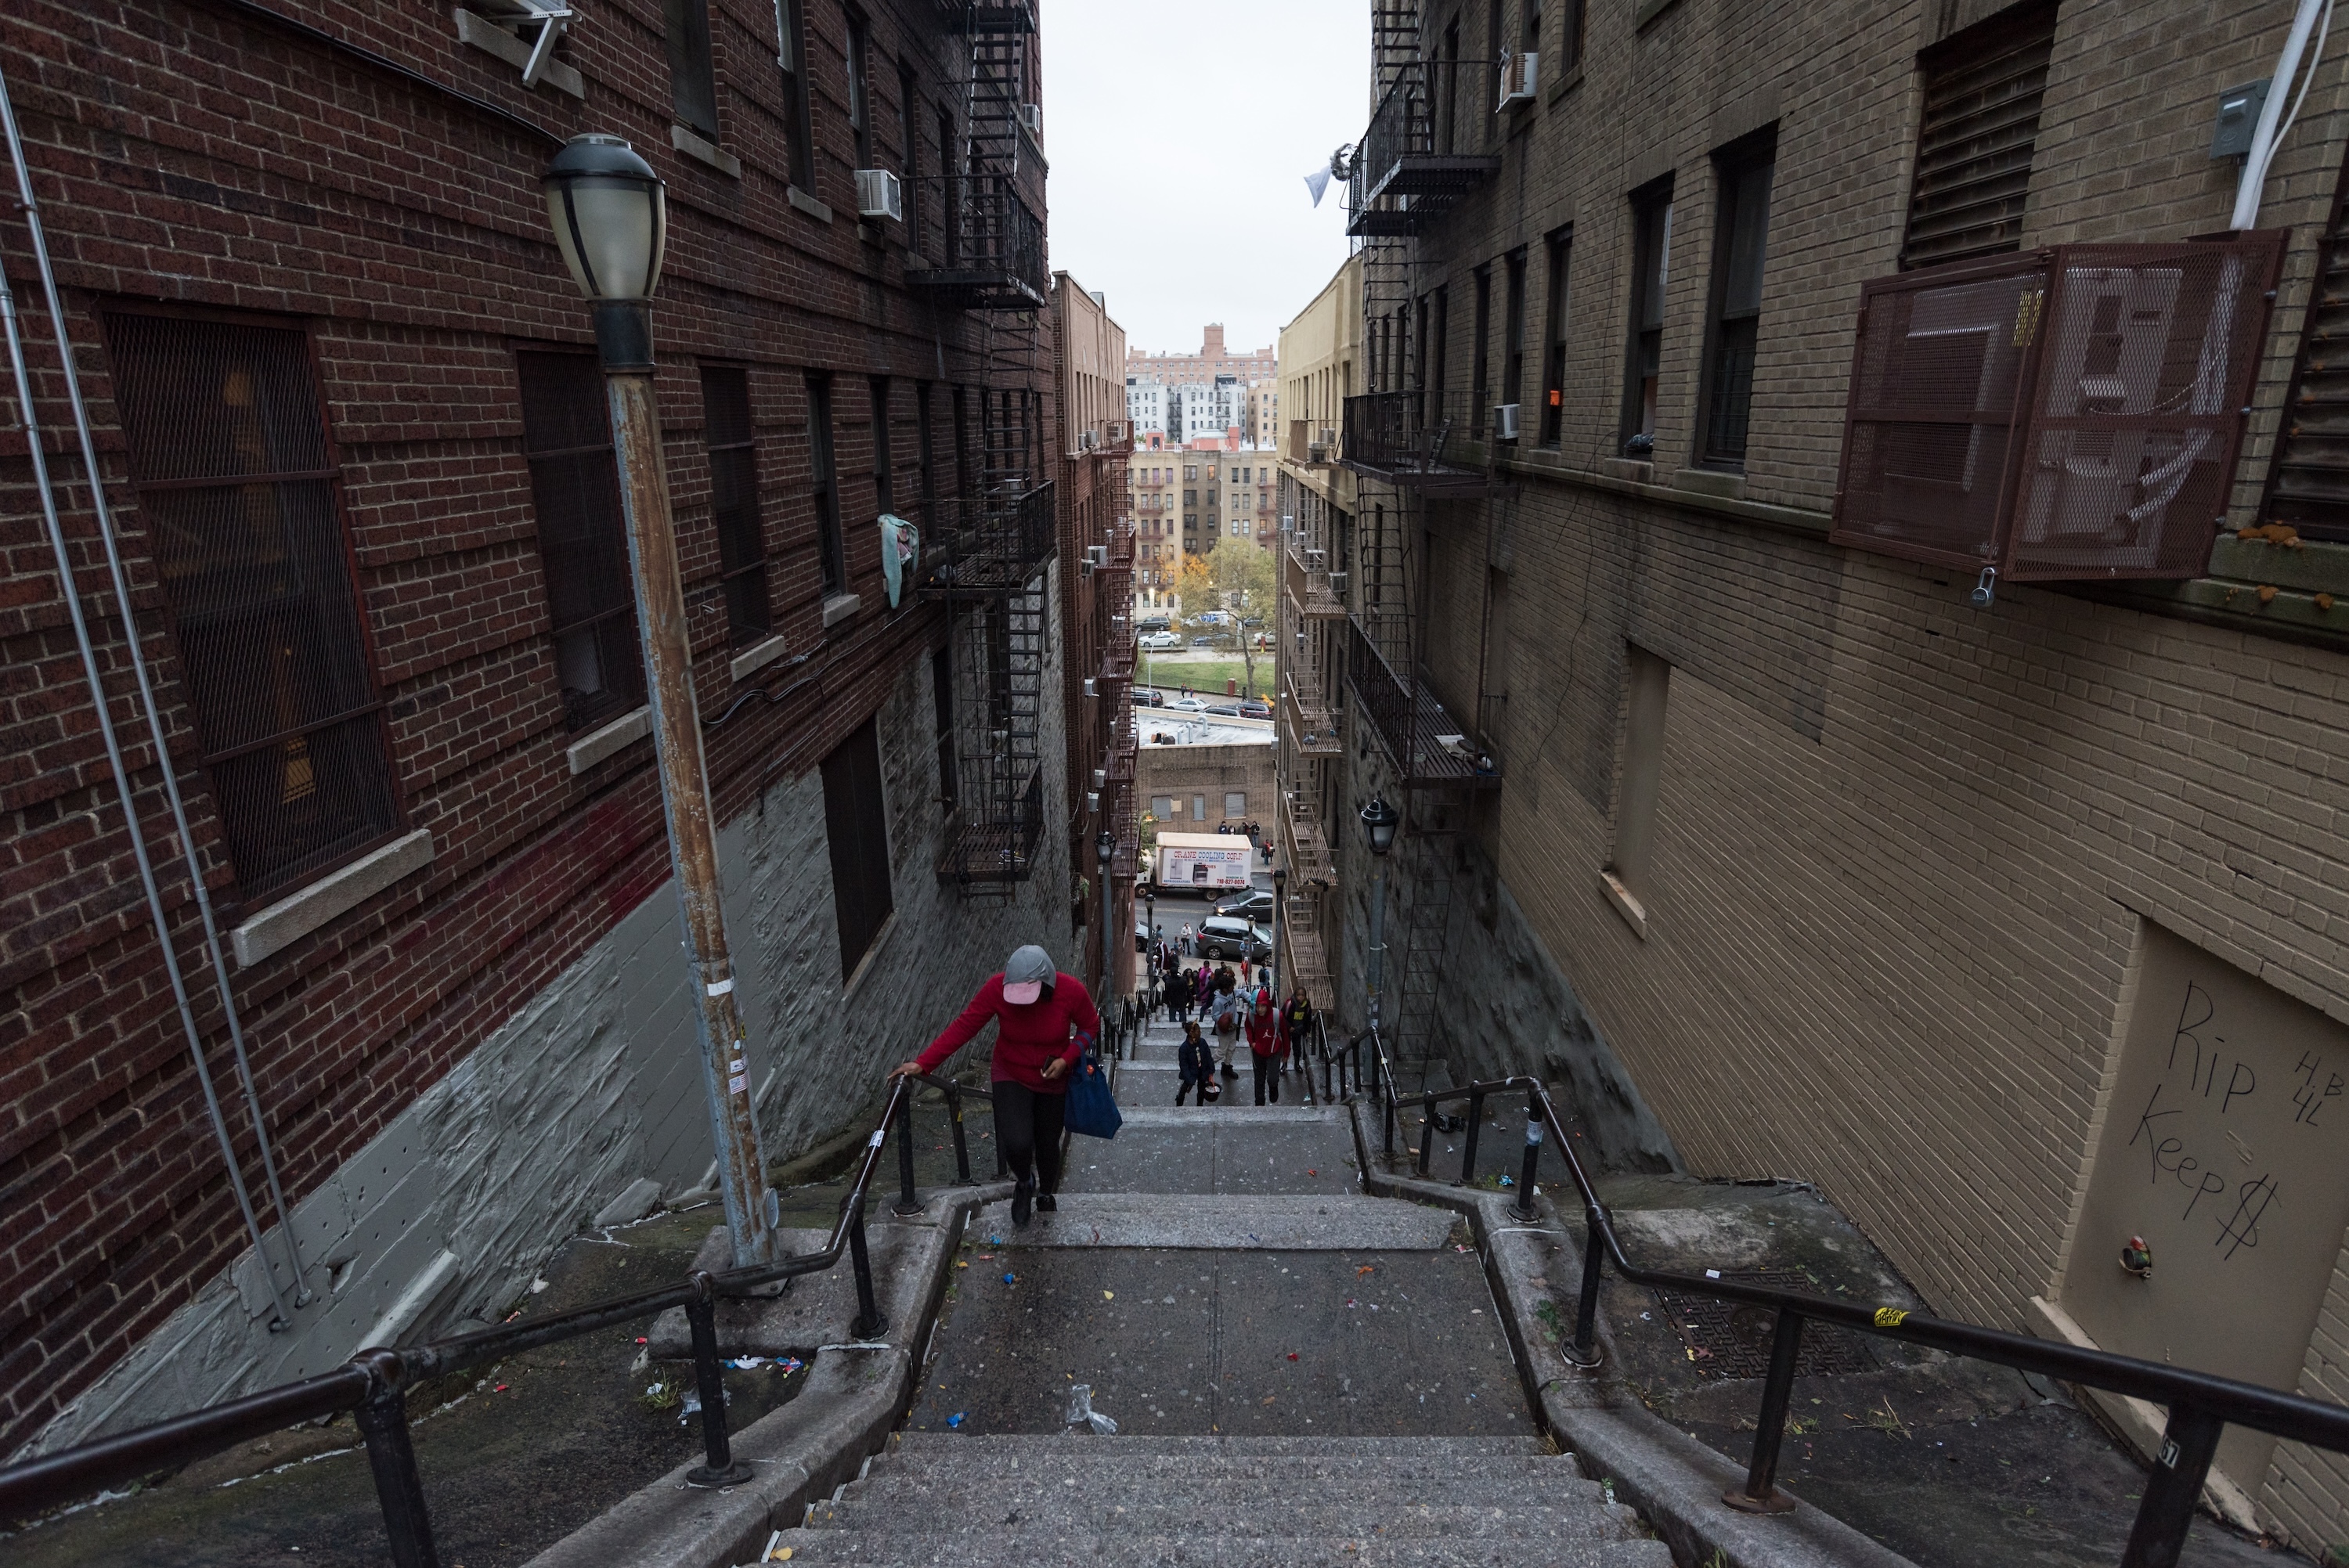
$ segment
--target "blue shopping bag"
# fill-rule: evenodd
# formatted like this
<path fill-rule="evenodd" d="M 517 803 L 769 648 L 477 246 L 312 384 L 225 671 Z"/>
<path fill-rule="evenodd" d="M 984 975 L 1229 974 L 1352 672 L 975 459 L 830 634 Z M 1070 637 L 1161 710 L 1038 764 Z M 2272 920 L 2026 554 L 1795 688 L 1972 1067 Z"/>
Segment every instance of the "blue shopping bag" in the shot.
<path fill-rule="evenodd" d="M 1067 1092 L 1063 1116 L 1064 1126 L 1071 1132 L 1104 1139 L 1114 1138 L 1123 1120 L 1100 1061 L 1088 1040 Z"/>

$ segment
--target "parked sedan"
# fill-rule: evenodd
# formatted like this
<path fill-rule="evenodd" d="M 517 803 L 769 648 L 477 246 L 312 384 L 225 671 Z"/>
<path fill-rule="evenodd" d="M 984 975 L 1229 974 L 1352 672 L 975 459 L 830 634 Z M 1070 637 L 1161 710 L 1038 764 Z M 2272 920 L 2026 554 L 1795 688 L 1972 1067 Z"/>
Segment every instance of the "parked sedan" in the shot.
<path fill-rule="evenodd" d="M 1207 635 L 1199 635 L 1192 638 L 1190 645 L 1193 649 L 1211 649 L 1218 646 L 1218 638 Z"/>
<path fill-rule="evenodd" d="M 1164 705 L 1169 710 L 1194 713 L 1203 713 L 1208 710 L 1204 700 L 1195 696 L 1184 696 L 1171 700 Z"/>
<path fill-rule="evenodd" d="M 1182 645 L 1182 638 L 1171 631 L 1158 631 L 1143 634 L 1138 640 L 1138 646 L 1144 650 L 1158 651 L 1179 649 Z"/>
<path fill-rule="evenodd" d="M 1273 716 L 1273 709 L 1269 703 L 1262 699 L 1247 699 L 1241 702 L 1237 707 L 1238 716 L 1259 719 L 1270 719 Z"/>
<path fill-rule="evenodd" d="M 1268 891 L 1255 890 L 1242 895 L 1236 895 L 1220 902 L 1213 907 L 1214 916 L 1256 921 L 1269 918 L 1275 910 L 1275 895 Z"/>
<path fill-rule="evenodd" d="M 1160 707 L 1164 705 L 1164 694 L 1153 687 L 1138 686 L 1133 689 L 1132 702 L 1137 706 Z"/>

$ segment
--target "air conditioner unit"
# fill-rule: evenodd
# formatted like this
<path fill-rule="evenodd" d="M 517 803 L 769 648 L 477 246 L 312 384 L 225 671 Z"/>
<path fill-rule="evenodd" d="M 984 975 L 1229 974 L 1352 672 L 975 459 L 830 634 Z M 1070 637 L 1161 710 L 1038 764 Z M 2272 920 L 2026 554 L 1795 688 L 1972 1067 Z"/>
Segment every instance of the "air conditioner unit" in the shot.
<path fill-rule="evenodd" d="M 1089 564 L 1096 570 L 1105 569 L 1107 562 L 1109 548 L 1105 545 L 1092 545 L 1085 547 Z"/>
<path fill-rule="evenodd" d="M 1128 439 L 1130 434 L 1127 423 L 1123 421 L 1109 421 L 1106 426 L 1106 439 L 1112 444 L 1123 442 Z"/>
<path fill-rule="evenodd" d="M 1094 677 L 1086 677 L 1083 681 L 1083 695 L 1088 697 L 1094 697 L 1097 694 Z"/>
<path fill-rule="evenodd" d="M 891 170 L 878 169 L 861 169 L 854 171 L 859 213 L 862 218 L 883 218 L 902 222 L 904 217 L 902 183 L 898 176 Z"/>
<path fill-rule="evenodd" d="M 1019 115 L 1021 123 L 1030 135 L 1040 138 L 1040 122 L 1041 113 L 1040 105 L 1036 103 L 1024 103 L 1019 106 Z"/>
<path fill-rule="evenodd" d="M 1104 769 L 1097 769 L 1092 770 L 1093 789 L 1103 789 L 1106 786 L 1106 773 Z"/>
<path fill-rule="evenodd" d="M 1492 410 L 1494 437 L 1497 440 L 1514 442 L 1519 438 L 1519 405 L 1511 403 L 1494 406 Z"/>
<path fill-rule="evenodd" d="M 1095 432 L 1090 428 L 1079 430 L 1077 445 L 1080 452 L 1088 452 L 1093 449 L 1096 444 Z"/>
<path fill-rule="evenodd" d="M 1497 108 L 1504 109 L 1533 102 L 1538 87 L 1538 54 L 1530 50 L 1503 55 Z"/>
<path fill-rule="evenodd" d="M 1310 464 L 1318 464 L 1326 463 L 1330 459 L 1330 445 L 1324 441 L 1314 441 L 1307 443 L 1307 461 Z"/>
<path fill-rule="evenodd" d="M 1342 571 L 1333 571 L 1328 575 L 1331 593 L 1341 595 L 1347 591 L 1350 573 Z"/>

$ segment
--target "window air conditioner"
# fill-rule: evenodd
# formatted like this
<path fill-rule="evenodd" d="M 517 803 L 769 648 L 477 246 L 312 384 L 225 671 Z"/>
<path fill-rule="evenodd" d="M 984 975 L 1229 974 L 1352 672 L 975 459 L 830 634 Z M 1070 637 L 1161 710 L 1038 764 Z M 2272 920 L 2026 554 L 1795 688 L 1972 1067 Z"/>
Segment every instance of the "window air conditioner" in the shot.
<path fill-rule="evenodd" d="M 890 170 L 879 169 L 861 169 L 854 171 L 859 213 L 862 218 L 883 218 L 902 222 L 904 215 L 902 184 L 897 175 Z"/>
<path fill-rule="evenodd" d="M 1500 93 L 1496 108 L 1503 109 L 1534 101 L 1538 85 L 1538 54 L 1531 50 L 1504 54 L 1500 74 Z"/>
<path fill-rule="evenodd" d="M 1094 449 L 1096 442 L 1095 433 L 1090 428 L 1078 432 L 1078 448 L 1081 452 L 1089 452 Z"/>
<path fill-rule="evenodd" d="M 1024 103 L 1019 106 L 1020 121 L 1031 136 L 1040 137 L 1040 105 L 1036 103 Z"/>
<path fill-rule="evenodd" d="M 1087 558 L 1090 564 L 1096 570 L 1104 569 L 1107 563 L 1108 549 L 1107 545 L 1092 545 L 1086 547 Z"/>
<path fill-rule="evenodd" d="M 1333 594 L 1341 595 L 1346 592 L 1350 574 L 1342 571 L 1334 571 L 1329 573 L 1329 580 L 1330 590 Z"/>
<path fill-rule="evenodd" d="M 1519 405 L 1511 403 L 1494 406 L 1492 411 L 1495 439 L 1502 441 L 1516 441 L 1519 438 Z"/>

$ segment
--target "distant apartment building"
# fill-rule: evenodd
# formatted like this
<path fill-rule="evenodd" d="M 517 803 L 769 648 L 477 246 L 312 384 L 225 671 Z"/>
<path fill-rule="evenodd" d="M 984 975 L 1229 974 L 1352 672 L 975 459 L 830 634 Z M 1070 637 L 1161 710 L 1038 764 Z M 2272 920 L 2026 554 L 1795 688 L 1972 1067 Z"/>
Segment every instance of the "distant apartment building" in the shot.
<path fill-rule="evenodd" d="M 1279 380 L 1276 377 L 1249 383 L 1246 389 L 1242 427 L 1247 445 L 1269 450 L 1278 447 L 1279 433 Z"/>
<path fill-rule="evenodd" d="M 1278 539 L 1277 470 L 1270 450 L 1216 446 L 1151 450 L 1137 448 L 1128 461 L 1136 535 L 1135 563 L 1137 602 L 1154 607 L 1167 602 L 1184 555 L 1206 554 L 1225 540 L 1248 540 L 1270 549 Z"/>
<path fill-rule="evenodd" d="M 1203 346 L 1197 353 L 1185 355 L 1129 349 L 1125 366 L 1130 385 L 1135 377 L 1168 385 L 1211 384 L 1219 377 L 1233 377 L 1244 385 L 1273 377 L 1277 371 L 1277 350 L 1270 346 L 1245 353 L 1234 353 L 1226 348 L 1225 325 L 1215 323 L 1205 327 Z"/>

